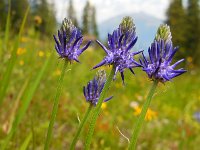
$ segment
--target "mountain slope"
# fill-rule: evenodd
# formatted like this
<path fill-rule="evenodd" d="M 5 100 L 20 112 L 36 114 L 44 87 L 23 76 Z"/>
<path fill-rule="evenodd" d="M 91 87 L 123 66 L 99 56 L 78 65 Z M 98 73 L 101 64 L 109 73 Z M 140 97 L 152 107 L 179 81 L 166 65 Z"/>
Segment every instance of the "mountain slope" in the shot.
<path fill-rule="evenodd" d="M 138 40 L 135 47 L 137 49 L 147 49 L 153 40 L 157 29 L 162 22 L 162 21 L 158 19 L 144 13 L 136 13 L 132 14 L 125 14 L 114 17 L 99 24 L 99 28 L 100 38 L 101 40 L 105 40 L 107 38 L 107 34 L 112 32 L 115 28 L 116 29 L 124 16 L 128 16 L 132 17 L 136 26 L 136 33 L 138 37 Z"/>

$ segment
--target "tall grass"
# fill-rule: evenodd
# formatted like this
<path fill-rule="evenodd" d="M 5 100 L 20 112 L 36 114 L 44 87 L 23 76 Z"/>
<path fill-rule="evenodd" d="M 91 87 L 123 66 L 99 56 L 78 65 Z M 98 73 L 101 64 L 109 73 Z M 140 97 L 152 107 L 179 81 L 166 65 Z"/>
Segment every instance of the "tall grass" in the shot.
<path fill-rule="evenodd" d="M 6 148 L 9 144 L 9 142 L 16 131 L 19 125 L 27 110 L 33 96 L 41 80 L 48 65 L 50 58 L 51 57 L 48 57 L 40 71 L 38 73 L 35 79 L 32 83 L 30 83 L 28 88 L 25 90 L 24 95 L 22 99 L 21 105 L 22 103 L 22 105 L 18 111 L 17 115 L 16 115 L 13 123 L 12 128 L 5 139 L 0 149 L 3 150 L 7 149 Z"/>
<path fill-rule="evenodd" d="M 29 77 L 24 83 L 16 99 L 13 107 L 12 108 L 12 112 L 10 114 L 9 125 L 9 129 L 8 130 L 9 132 L 12 128 L 13 123 L 15 118 L 16 113 L 20 103 L 20 101 L 24 93 L 25 89 L 26 89 L 30 79 Z"/>
<path fill-rule="evenodd" d="M 10 24 L 11 10 L 11 0 L 9 0 L 8 5 L 8 13 L 6 23 L 5 37 L 4 42 L 4 46 L 6 47 L 4 47 L 6 51 L 8 48 L 8 42 L 9 38 Z"/>
<path fill-rule="evenodd" d="M 10 78 L 15 64 L 17 59 L 17 51 L 19 44 L 25 24 L 30 8 L 30 7 L 29 5 L 25 13 L 22 23 L 20 27 L 20 30 L 18 35 L 15 41 L 13 50 L 12 51 L 11 58 L 10 58 L 6 67 L 6 71 L 4 72 L 3 77 L 1 81 L 2 83 L 1 82 L 0 93 L 0 107 L 4 99 L 9 83 L 11 79 Z M 7 27 L 5 28 L 8 28 L 6 34 L 9 34 L 9 22 L 11 21 L 7 21 Z M 8 20 L 10 19 L 9 14 L 8 16 Z M 8 35 L 5 36 L 8 38 Z"/>

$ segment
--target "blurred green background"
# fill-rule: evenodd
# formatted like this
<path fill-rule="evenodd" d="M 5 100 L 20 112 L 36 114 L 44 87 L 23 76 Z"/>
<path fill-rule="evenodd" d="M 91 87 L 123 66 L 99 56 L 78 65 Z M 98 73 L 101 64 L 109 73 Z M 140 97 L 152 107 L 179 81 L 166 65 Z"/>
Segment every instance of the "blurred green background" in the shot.
<path fill-rule="evenodd" d="M 13 68 L 8 81 L 5 96 L 0 98 L 0 145 L 2 144 L 10 131 L 17 117 L 17 115 L 25 105 L 26 96 L 30 98 L 27 108 L 16 130 L 11 139 L 7 148 L 11 150 L 20 149 L 43 149 L 46 133 L 53 104 L 52 100 L 55 92 L 63 61 L 59 59 L 54 48 L 54 41 L 51 35 L 56 34 L 61 22 L 59 15 L 58 5 L 63 5 L 63 16 L 71 18 L 76 25 L 82 29 L 85 41 L 99 39 L 106 42 L 106 31 L 110 32 L 121 22 L 117 22 L 118 18 L 131 12 L 109 17 L 117 24 L 109 26 L 109 21 L 98 19 L 100 8 L 95 1 L 87 1 L 71 0 L 67 1 L 59 0 L 55 1 L 41 0 L 11 0 L 11 4 L 6 0 L 0 0 L 0 88 L 5 82 L 5 73 L 9 67 L 10 62 L 14 62 Z M 158 21 L 150 19 L 144 22 L 145 19 L 138 20 L 138 14 L 147 17 L 152 14 L 133 13 L 133 17 L 136 21 L 136 25 L 139 35 L 143 37 L 137 41 L 146 45 L 137 45 L 133 50 L 145 49 L 149 46 L 145 43 L 151 43 L 155 35 L 150 32 L 140 33 L 146 30 L 156 31 L 160 23 L 165 23 L 170 24 L 174 45 L 180 45 L 180 49 L 175 59 L 185 58 L 185 62 L 182 66 L 186 68 L 188 72 L 168 83 L 160 84 L 153 99 L 149 110 L 148 111 L 145 124 L 139 138 L 137 149 L 142 150 L 150 149 L 155 150 L 197 150 L 200 143 L 200 79 L 199 75 L 200 53 L 200 2 L 197 0 L 174 0 L 168 1 L 162 0 L 163 4 L 166 9 L 162 12 L 167 15 Z M 113 82 L 107 96 L 114 95 L 112 100 L 102 105 L 102 111 L 96 125 L 95 132 L 92 143 L 92 149 L 103 149 L 107 150 L 118 149 L 126 149 L 128 145 L 128 141 L 125 137 L 130 138 L 134 124 L 137 119 L 151 83 L 144 72 L 139 68 L 135 69 L 136 75 L 132 75 L 129 71 L 125 71 L 125 86 L 123 86 L 120 76 Z M 82 91 L 83 86 L 95 76 L 97 70 L 91 70 L 92 67 L 102 60 L 104 52 L 94 41 L 92 46 L 83 53 L 80 57 L 81 64 L 74 63 L 68 67 L 68 70 L 65 76 L 63 92 L 60 101 L 59 108 L 50 149 L 57 150 L 68 149 L 73 137 L 75 134 L 79 124 L 78 120 L 82 118 L 88 106 L 84 98 Z M 32 86 L 36 84 L 37 76 L 48 59 L 49 63 L 37 87 L 32 96 L 27 96 Z M 88 123 L 87 123 L 77 144 L 76 149 L 83 149 L 84 138 L 87 133 Z M 21 36 L 18 33 L 24 16 L 29 5 L 31 7 Z M 105 0 L 105 9 L 109 10 L 112 5 L 122 4 L 120 0 L 114 0 L 110 3 Z M 147 28 L 144 25 L 150 22 L 159 23 Z M 103 68 L 108 74 L 111 68 L 107 66 Z M 134 7 L 136 1 L 126 1 Z M 151 6 L 160 7 L 152 0 Z M 9 23 L 8 20 L 9 6 L 11 6 Z M 13 58 L 12 51 L 16 52 L 16 59 Z M 122 8 L 126 8 L 126 2 L 123 3 Z M 80 6 L 75 6 L 80 2 L 81 9 L 77 10 Z M 149 2 L 141 1 L 142 5 Z M 142 38 L 146 36 L 151 38 Z M 105 28 L 106 24 L 109 28 Z"/>

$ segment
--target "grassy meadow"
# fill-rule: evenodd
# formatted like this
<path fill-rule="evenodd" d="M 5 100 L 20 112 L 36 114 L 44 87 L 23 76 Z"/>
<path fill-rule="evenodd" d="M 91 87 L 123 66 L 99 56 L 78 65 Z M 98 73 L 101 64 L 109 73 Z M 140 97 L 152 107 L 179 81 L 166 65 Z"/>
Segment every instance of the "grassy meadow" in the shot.
<path fill-rule="evenodd" d="M 24 145 L 26 149 L 43 149 L 45 137 L 52 108 L 52 101 L 56 88 L 56 84 L 61 71 L 63 61 L 59 59 L 54 48 L 54 43 L 53 39 L 40 40 L 30 33 L 22 36 L 17 53 L 17 59 L 10 80 L 4 101 L 1 105 L 0 114 L 0 122 L 1 126 L 0 135 L 0 143 L 3 143 L 12 125 L 12 123 L 18 112 L 23 105 L 23 97 L 25 97 L 27 90 L 36 80 L 37 75 L 49 58 L 49 62 L 45 71 L 21 121 L 15 133 L 9 143 L 8 149 L 21 149 Z M 200 142 L 200 124 L 192 115 L 200 109 L 200 80 L 198 70 L 188 70 L 188 72 L 168 83 L 164 84 L 160 84 L 152 101 L 149 113 L 139 139 L 138 149 L 154 149 L 158 150 L 179 149 L 198 149 L 196 145 Z M 151 83 L 145 74 L 139 69 L 135 69 L 137 75 L 133 75 L 128 71 L 125 72 L 125 86 L 123 86 L 119 74 L 116 80 L 112 83 L 111 88 L 107 96 L 114 95 L 112 100 L 102 105 L 102 111 L 96 126 L 92 144 L 92 149 L 125 149 L 128 144 L 128 140 L 124 136 L 128 138 L 131 136 L 133 126 L 138 116 L 138 112 L 144 101 Z M 81 63 L 74 63 L 69 66 L 65 76 L 63 92 L 60 101 L 55 127 L 53 133 L 53 139 L 51 143 L 51 149 L 67 149 L 79 125 L 79 121 L 83 116 L 88 106 L 83 95 L 82 88 L 95 75 L 97 70 L 90 69 L 103 58 L 104 54 L 102 50 L 97 47 L 92 47 L 85 51 L 80 58 Z M 8 50 L 3 52 L 0 73 L 1 80 L 12 50 L 8 48 Z M 84 138 L 87 133 L 88 122 L 77 144 L 77 149 L 82 149 L 84 142 Z M 103 68 L 109 73 L 110 67 Z M 13 44 L 11 40 L 8 47 L 12 47 Z M 97 46 L 94 42 L 92 46 Z"/>
<path fill-rule="evenodd" d="M 0 104 L 0 145 L 5 145 L 8 150 L 30 150 L 34 149 L 39 150 L 43 149 L 49 121 L 53 104 L 53 99 L 57 86 L 58 79 L 61 73 L 62 64 L 65 62 L 58 57 L 54 48 L 54 42 L 53 37 L 45 38 L 41 39 L 39 34 L 32 29 L 28 29 L 19 36 L 10 36 L 7 43 L 2 35 L 0 39 L 0 46 L 1 50 L 0 57 L 0 87 L 7 85 L 5 95 Z M 146 120 L 139 138 L 137 148 L 139 150 L 198 150 L 198 145 L 200 142 L 200 122 L 193 114 L 200 111 L 200 80 L 198 67 L 192 66 L 192 58 L 186 58 L 187 68 L 188 72 L 170 82 L 163 84 L 160 83 L 153 98 L 150 108 L 147 113 Z M 116 80 L 112 83 L 107 96 L 114 95 L 113 99 L 106 103 L 103 103 L 101 113 L 98 119 L 95 130 L 91 147 L 95 150 L 100 150 L 127 149 L 129 141 L 133 128 L 152 82 L 147 78 L 146 74 L 139 68 L 135 69 L 136 75 L 132 75 L 130 71 L 125 71 L 125 86 L 123 86 L 120 75 L 118 73 Z M 93 78 L 98 69 L 92 71 L 91 68 L 102 60 L 104 53 L 94 41 L 93 46 L 86 50 L 80 57 L 81 63 L 73 63 L 68 66 L 64 79 L 63 91 L 60 99 L 58 112 L 49 149 L 58 150 L 68 149 L 80 122 L 88 106 L 85 99 L 82 91 L 85 84 Z M 83 149 L 84 144 L 90 120 L 89 119 L 76 146 L 76 150 Z M 109 74 L 111 67 L 107 66 L 102 68 Z M 9 77 L 8 70 L 9 66 L 11 68 Z"/>

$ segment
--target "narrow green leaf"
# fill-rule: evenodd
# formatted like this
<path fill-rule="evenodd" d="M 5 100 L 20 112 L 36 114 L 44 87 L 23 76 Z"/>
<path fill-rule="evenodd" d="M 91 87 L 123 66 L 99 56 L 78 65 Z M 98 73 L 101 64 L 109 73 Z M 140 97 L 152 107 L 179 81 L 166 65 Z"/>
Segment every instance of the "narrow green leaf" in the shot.
<path fill-rule="evenodd" d="M 17 97 L 13 107 L 12 106 L 12 110 L 10 114 L 12 115 L 10 115 L 9 124 L 9 130 L 7 131 L 10 131 L 12 127 L 13 122 L 15 118 L 15 115 L 18 108 L 19 104 L 20 101 L 27 86 L 29 81 L 29 77 L 24 83 Z"/>
<path fill-rule="evenodd" d="M 33 133 L 32 132 L 28 134 L 28 135 L 25 139 L 23 143 L 19 149 L 20 150 L 26 150 L 28 147 L 30 142 L 33 137 Z M 48 128 L 48 124 L 50 123 L 47 122 L 43 124 L 37 128 L 36 127 L 36 132 L 39 132 L 44 129 Z"/>
<path fill-rule="evenodd" d="M 26 150 L 32 138 L 32 133 L 30 133 L 26 138 L 24 142 L 20 148 L 18 149 L 21 150 Z"/>
<path fill-rule="evenodd" d="M 8 9 L 8 13 L 6 23 L 5 37 L 4 41 L 5 43 L 4 42 L 5 46 L 5 50 L 7 50 L 9 35 L 10 27 L 10 23 L 11 9 L 11 0 L 9 0 L 8 5 L 9 3 Z"/>
<path fill-rule="evenodd" d="M 0 106 L 3 101 L 4 97 L 6 93 L 7 88 L 9 84 L 10 79 L 12 72 L 13 69 L 17 58 L 17 51 L 21 37 L 21 35 L 23 31 L 27 16 L 29 12 L 30 8 L 30 6 L 29 6 L 26 11 L 25 15 L 22 22 L 18 36 L 15 42 L 13 50 L 7 66 L 6 69 L 5 74 L 4 72 L 3 77 L 0 89 Z"/>
<path fill-rule="evenodd" d="M 36 80 L 31 84 L 29 86 L 25 92 L 24 92 L 25 94 L 22 99 L 22 105 L 18 111 L 18 112 L 13 123 L 11 131 L 9 132 L 3 143 L 1 148 L 0 148 L 1 150 L 5 150 L 9 143 L 9 142 L 14 134 L 16 132 L 17 128 L 26 112 L 26 110 L 27 110 L 33 96 L 37 88 L 44 73 L 46 68 L 47 68 L 50 58 L 50 56 L 46 61 L 44 65 L 38 73 L 36 77 Z"/>

